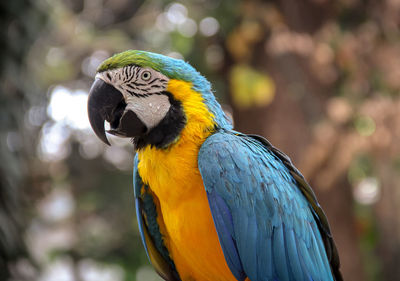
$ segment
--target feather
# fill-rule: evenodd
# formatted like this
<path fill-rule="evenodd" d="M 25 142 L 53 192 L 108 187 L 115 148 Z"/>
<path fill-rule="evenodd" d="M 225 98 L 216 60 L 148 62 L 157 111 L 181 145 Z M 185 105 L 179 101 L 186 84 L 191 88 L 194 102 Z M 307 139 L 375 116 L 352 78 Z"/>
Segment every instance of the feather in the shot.
<path fill-rule="evenodd" d="M 315 195 L 300 173 L 292 164 L 289 158 L 261 137 L 249 136 L 221 129 L 207 139 L 200 149 L 198 161 L 198 165 L 209 200 L 211 211 L 223 251 L 229 267 L 233 273 L 243 272 L 251 281 L 290 280 L 342 280 L 339 271 L 335 269 L 338 256 L 331 256 L 335 249 L 326 218 L 316 199 Z"/>
<path fill-rule="evenodd" d="M 161 233 L 160 233 L 157 221 L 157 214 L 155 205 L 150 194 L 142 191 L 146 191 L 146 186 L 142 181 L 138 172 L 138 162 L 139 164 L 137 154 L 134 161 L 134 189 L 136 208 L 136 212 L 140 234 L 147 256 L 157 272 L 164 280 L 171 281 L 180 281 L 179 275 L 172 260 L 169 256 L 168 250 L 164 246 Z"/>

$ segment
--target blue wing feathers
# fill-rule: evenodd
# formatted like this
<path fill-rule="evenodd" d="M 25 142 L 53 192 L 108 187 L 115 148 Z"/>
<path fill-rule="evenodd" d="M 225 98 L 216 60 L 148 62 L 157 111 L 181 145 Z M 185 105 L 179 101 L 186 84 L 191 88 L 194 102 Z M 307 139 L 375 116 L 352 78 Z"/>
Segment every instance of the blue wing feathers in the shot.
<path fill-rule="evenodd" d="M 257 249 L 256 245 L 257 239 L 257 232 L 258 234 L 256 220 L 254 217 L 250 217 L 247 221 L 247 228 L 245 229 L 246 235 L 246 239 L 243 244 L 245 244 L 244 247 L 241 252 L 242 252 L 241 256 L 243 256 L 243 262 L 249 273 L 253 275 L 257 276 Z M 255 251 L 253 250 L 248 250 L 251 249 L 255 249 Z"/>
<path fill-rule="evenodd" d="M 314 223 L 310 225 L 310 226 L 314 234 L 313 237 L 315 238 L 316 242 L 316 246 L 317 250 L 316 251 L 319 264 L 319 268 L 321 272 L 321 274 L 326 275 L 328 274 L 329 265 L 327 259 L 323 259 L 321 256 L 325 253 L 325 248 L 322 241 L 320 232 L 315 223 Z"/>
<path fill-rule="evenodd" d="M 257 276 L 259 276 L 261 281 L 262 280 L 273 280 L 274 272 L 274 262 L 272 254 L 272 239 L 266 239 L 265 241 L 264 237 L 263 237 L 259 235 L 257 241 L 257 246 L 259 249 L 257 257 L 258 257 L 257 264 Z M 272 232 L 271 230 L 271 234 L 272 236 Z"/>
<path fill-rule="evenodd" d="M 323 240 L 317 223 L 322 213 L 312 191 L 299 189 L 298 182 L 304 180 L 299 172 L 294 167 L 288 166 L 292 162 L 282 153 L 273 151 L 268 148 L 269 142 L 264 143 L 255 138 L 226 131 L 221 131 L 209 137 L 200 149 L 198 163 L 210 204 L 212 214 L 227 263 L 236 278 L 240 280 L 237 275 L 245 273 L 251 281 L 318 280 L 325 281 L 334 280 L 331 270 Z M 329 231 L 325 217 L 320 219 L 324 227 Z"/>
<path fill-rule="evenodd" d="M 343 281 L 340 270 L 340 262 L 338 253 L 330 231 L 329 225 L 326 217 L 316 198 L 314 193 L 312 189 L 301 174 L 286 155 L 271 145 L 265 138 L 255 135 L 247 135 L 250 137 L 260 142 L 266 147 L 288 168 L 291 175 L 295 180 L 299 188 L 307 200 L 310 205 L 319 229 L 321 233 L 325 248 L 328 258 L 334 277 L 335 281 Z"/>
<path fill-rule="evenodd" d="M 299 241 L 298 245 L 298 249 L 299 255 L 301 258 L 301 263 L 306 272 L 307 276 L 312 280 L 320 280 L 318 277 L 314 264 L 315 264 L 312 260 L 310 256 L 310 251 L 311 247 L 307 247 L 305 243 L 303 241 Z M 311 265 L 314 265 L 308 268 L 307 267 Z"/>
<path fill-rule="evenodd" d="M 285 235 L 285 239 L 287 247 L 287 253 L 289 262 L 293 275 L 298 277 L 298 280 L 304 280 L 304 273 L 300 261 L 302 257 L 298 255 L 297 246 L 297 239 L 295 236 L 293 229 L 286 229 Z"/>
<path fill-rule="evenodd" d="M 233 268 L 232 273 L 238 280 L 244 280 L 245 276 L 242 266 L 241 261 L 237 253 L 236 245 L 231 234 L 233 231 L 233 223 L 231 214 L 226 204 L 220 196 L 214 192 L 215 193 L 210 193 L 209 197 L 210 207 L 215 210 L 217 210 L 214 220 L 217 228 L 222 229 L 221 233 L 220 242 L 222 243 L 226 253 L 226 261 L 230 268 Z"/>
<path fill-rule="evenodd" d="M 235 211 L 233 211 L 232 215 L 233 219 L 233 223 L 235 227 L 234 229 L 234 233 L 232 233 L 232 236 L 235 237 L 236 245 L 237 243 L 238 254 L 240 258 L 245 269 L 247 264 L 246 261 L 246 257 L 244 257 L 243 253 L 245 252 L 247 244 L 247 234 L 246 230 L 248 226 L 248 217 L 246 214 Z M 236 239 L 239 237 L 244 237 L 240 239 Z M 239 235 L 234 235 L 237 233 Z"/>
<path fill-rule="evenodd" d="M 286 256 L 285 251 L 284 237 L 283 230 L 283 225 L 280 226 L 275 228 L 274 227 L 272 244 L 273 250 L 273 257 L 276 268 L 276 272 L 279 279 L 277 280 L 285 281 L 289 281 L 288 268 Z"/>
<path fill-rule="evenodd" d="M 140 212 L 141 208 L 141 204 L 139 200 L 136 197 L 135 202 L 136 210 L 136 214 L 138 222 L 138 226 L 142 242 L 144 246 L 146 254 L 149 260 L 150 260 L 150 256 L 149 255 L 146 241 L 143 232 L 144 234 L 143 225 L 143 218 Z"/>

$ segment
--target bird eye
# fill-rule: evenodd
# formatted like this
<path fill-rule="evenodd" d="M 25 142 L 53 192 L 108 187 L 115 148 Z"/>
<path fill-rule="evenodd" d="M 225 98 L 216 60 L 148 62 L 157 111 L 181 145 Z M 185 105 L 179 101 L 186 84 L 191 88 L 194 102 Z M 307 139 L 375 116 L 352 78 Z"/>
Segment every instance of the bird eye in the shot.
<path fill-rule="evenodd" d="M 151 73 L 148 71 L 144 71 L 141 76 L 142 79 L 146 81 L 150 79 L 151 77 Z"/>

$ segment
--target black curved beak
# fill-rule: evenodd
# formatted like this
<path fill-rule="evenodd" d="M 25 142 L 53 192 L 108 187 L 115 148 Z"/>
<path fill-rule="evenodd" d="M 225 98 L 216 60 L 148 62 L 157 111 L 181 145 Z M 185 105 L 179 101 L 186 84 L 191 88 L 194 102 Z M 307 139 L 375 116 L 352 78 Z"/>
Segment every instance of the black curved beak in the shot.
<path fill-rule="evenodd" d="M 88 103 L 88 115 L 91 126 L 95 133 L 102 141 L 108 145 L 110 145 L 105 133 L 104 121 L 109 121 L 111 128 L 108 132 L 115 135 L 123 137 L 131 137 L 138 136 L 146 132 L 147 128 L 132 110 L 125 111 L 126 105 L 123 95 L 114 87 L 100 79 L 96 79 L 89 92 Z"/>

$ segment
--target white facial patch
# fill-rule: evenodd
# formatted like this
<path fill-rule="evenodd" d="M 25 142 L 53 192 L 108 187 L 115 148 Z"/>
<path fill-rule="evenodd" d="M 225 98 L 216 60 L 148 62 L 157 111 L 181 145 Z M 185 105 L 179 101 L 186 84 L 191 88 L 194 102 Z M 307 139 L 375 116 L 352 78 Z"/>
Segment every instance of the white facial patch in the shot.
<path fill-rule="evenodd" d="M 134 112 L 147 127 L 149 130 L 155 127 L 166 115 L 171 105 L 168 96 L 161 93 L 166 90 L 169 78 L 161 73 L 149 68 L 144 68 L 133 65 L 102 72 L 97 74 L 96 77 L 113 86 L 120 91 L 124 98 L 127 105 L 125 111 L 130 110 Z"/>
<path fill-rule="evenodd" d="M 168 96 L 164 95 L 151 95 L 146 97 L 140 97 L 130 96 L 126 101 L 127 105 L 125 110 L 130 110 L 136 113 L 140 120 L 146 125 L 149 130 L 153 128 L 164 118 L 168 111 L 171 105 Z"/>

